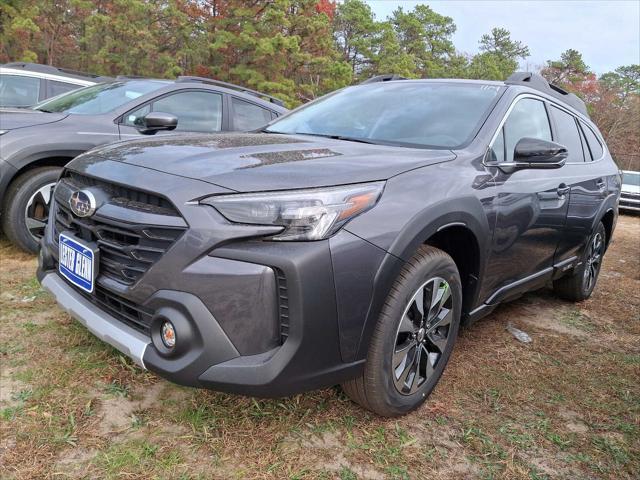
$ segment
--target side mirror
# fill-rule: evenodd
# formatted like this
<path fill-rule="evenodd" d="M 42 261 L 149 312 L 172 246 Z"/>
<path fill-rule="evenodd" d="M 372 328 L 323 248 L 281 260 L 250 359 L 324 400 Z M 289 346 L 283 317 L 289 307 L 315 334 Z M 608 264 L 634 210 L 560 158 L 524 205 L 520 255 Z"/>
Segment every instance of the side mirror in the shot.
<path fill-rule="evenodd" d="M 514 157 L 513 162 L 503 162 L 497 166 L 506 173 L 510 173 L 517 170 L 526 169 L 556 169 L 561 167 L 565 164 L 568 154 L 566 147 L 555 142 L 532 138 L 524 137 L 517 142 L 514 151 Z"/>
<path fill-rule="evenodd" d="M 140 119 L 140 125 L 137 129 L 143 134 L 154 134 L 158 131 L 163 130 L 174 130 L 177 126 L 178 122 L 178 118 L 171 114 L 160 112 L 151 112 Z"/>

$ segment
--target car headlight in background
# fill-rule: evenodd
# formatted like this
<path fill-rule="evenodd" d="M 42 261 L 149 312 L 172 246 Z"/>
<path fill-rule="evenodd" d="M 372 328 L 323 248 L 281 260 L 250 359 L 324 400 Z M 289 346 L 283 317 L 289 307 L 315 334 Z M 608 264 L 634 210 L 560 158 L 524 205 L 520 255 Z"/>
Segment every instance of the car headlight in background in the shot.
<path fill-rule="evenodd" d="M 8 132 L 10 130 L 4 130 L 0 129 L 0 135 L 2 135 Z"/>
<path fill-rule="evenodd" d="M 271 237 L 272 240 L 287 241 L 300 240 L 304 241 L 324 239 L 332 235 L 351 219 L 373 207 L 377 202 L 384 188 L 384 181 L 364 184 L 348 185 L 338 187 L 246 194 L 221 195 L 207 198 L 199 202 L 212 206 L 228 220 L 235 223 L 244 224 L 282 226 L 283 231 Z"/>

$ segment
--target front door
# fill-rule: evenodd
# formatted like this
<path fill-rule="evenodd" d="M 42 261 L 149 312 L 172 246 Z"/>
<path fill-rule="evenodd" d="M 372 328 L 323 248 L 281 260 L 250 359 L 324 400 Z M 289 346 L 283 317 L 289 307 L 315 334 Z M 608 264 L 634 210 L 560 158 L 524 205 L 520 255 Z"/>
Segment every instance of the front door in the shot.
<path fill-rule="evenodd" d="M 493 304 L 531 288 L 537 284 L 543 284 L 552 274 L 555 254 L 566 220 L 569 195 L 569 187 L 566 182 L 564 168 L 550 170 L 534 169 L 524 169 L 506 173 L 492 165 L 496 187 L 496 221 L 484 292 L 488 303 Z M 545 103 L 537 98 L 523 97 L 515 103 L 489 150 L 490 165 L 513 161 L 515 147 L 519 140 L 526 137 L 552 141 L 552 133 Z"/>

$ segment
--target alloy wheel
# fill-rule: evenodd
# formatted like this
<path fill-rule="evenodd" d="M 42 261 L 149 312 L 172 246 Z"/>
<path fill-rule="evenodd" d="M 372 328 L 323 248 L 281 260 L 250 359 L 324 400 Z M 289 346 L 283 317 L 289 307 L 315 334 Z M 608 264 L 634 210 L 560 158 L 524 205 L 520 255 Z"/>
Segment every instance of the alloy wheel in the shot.
<path fill-rule="evenodd" d="M 44 229 L 47 223 L 52 193 L 56 183 L 47 183 L 36 191 L 29 199 L 26 206 L 24 216 L 25 220 L 25 224 L 30 235 L 38 242 L 44 234 Z"/>
<path fill-rule="evenodd" d="M 584 273 L 584 287 L 587 292 L 591 290 L 595 283 L 600 269 L 604 246 L 603 235 L 598 231 L 591 239 L 588 247 L 588 251 Z"/>
<path fill-rule="evenodd" d="M 433 374 L 449 342 L 449 335 L 451 323 L 453 319 L 453 301 L 449 284 L 443 278 L 436 277 L 429 280 L 417 289 L 405 309 L 397 330 L 391 368 L 395 386 L 399 393 L 406 395 L 410 395 L 416 392 Z"/>

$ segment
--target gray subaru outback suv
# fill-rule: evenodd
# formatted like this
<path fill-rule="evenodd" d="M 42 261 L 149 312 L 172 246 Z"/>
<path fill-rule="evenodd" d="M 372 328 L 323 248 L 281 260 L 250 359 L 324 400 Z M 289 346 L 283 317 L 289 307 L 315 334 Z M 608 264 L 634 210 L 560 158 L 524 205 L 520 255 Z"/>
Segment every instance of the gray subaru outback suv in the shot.
<path fill-rule="evenodd" d="M 258 396 L 281 396 L 340 383 L 350 398 L 380 415 L 400 415 L 418 407 L 435 387 L 450 357 L 459 328 L 488 314 L 499 304 L 551 282 L 558 296 L 577 302 L 591 296 L 616 223 L 621 178 L 603 140 L 579 99 L 550 85 L 536 74 L 517 74 L 504 83 L 448 80 L 385 81 L 388 77 L 335 92 L 280 118 L 258 133 L 148 138 L 97 148 L 71 161 L 58 183 L 39 258 L 38 277 L 62 307 L 98 336 L 129 356 L 137 364 L 179 384 Z"/>

